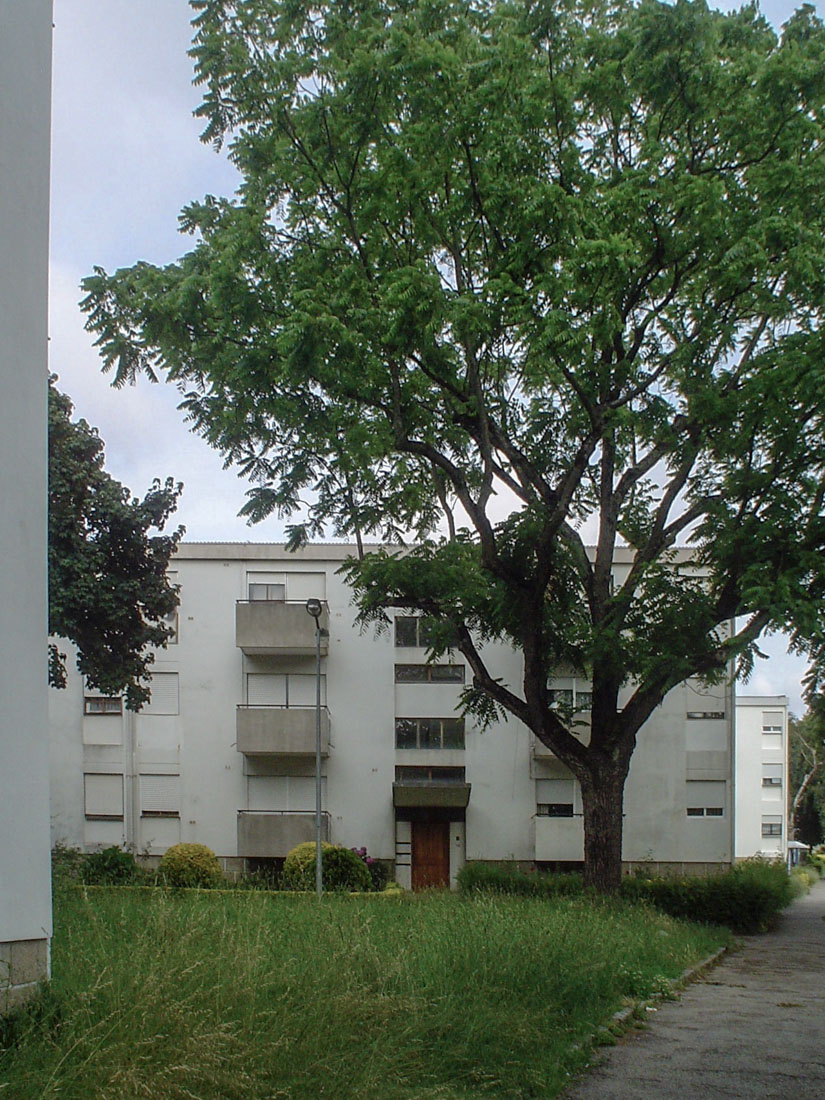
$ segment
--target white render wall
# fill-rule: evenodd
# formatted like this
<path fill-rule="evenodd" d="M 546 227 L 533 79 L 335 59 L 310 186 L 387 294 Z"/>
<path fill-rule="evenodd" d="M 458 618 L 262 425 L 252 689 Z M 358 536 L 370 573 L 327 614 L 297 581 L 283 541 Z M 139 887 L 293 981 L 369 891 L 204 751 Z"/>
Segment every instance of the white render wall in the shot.
<path fill-rule="evenodd" d="M 736 829 L 735 852 L 737 860 L 757 855 L 772 856 L 785 859 L 787 854 L 789 750 L 788 745 L 788 700 L 786 696 L 739 696 L 736 702 Z M 774 826 L 778 821 L 780 830 L 779 835 L 763 836 L 763 824 Z M 767 773 L 773 776 L 780 772 L 781 784 L 765 786 L 763 781 Z M 777 724 L 772 716 L 778 716 L 779 733 L 766 731 Z"/>
<path fill-rule="evenodd" d="M 49 804 L 46 657 L 46 591 L 47 289 L 51 44 L 51 0 L 0 0 L 0 383 L 4 397 L 0 411 L 0 499 L 4 505 L 0 534 L 0 640 L 4 657 L 0 665 L 0 997 L 0 1014 L 32 991 L 37 980 L 47 975 L 51 912 L 49 865 Z"/>
<path fill-rule="evenodd" d="M 514 718 L 481 733 L 468 718 L 464 750 L 395 750 L 395 717 L 450 717 L 461 693 L 459 685 L 394 683 L 394 663 L 424 663 L 426 651 L 395 647 L 393 631 L 358 630 L 349 591 L 337 571 L 352 549 L 348 546 L 311 546 L 294 555 L 273 544 L 192 544 L 181 545 L 173 567 L 181 590 L 178 642 L 158 654 L 153 705 L 139 715 L 86 715 L 76 676 L 69 692 L 52 692 L 53 759 L 65 765 L 56 770 L 53 809 L 55 837 L 85 847 L 128 843 L 141 852 L 159 854 L 177 840 L 202 842 L 230 861 L 237 856 L 238 811 L 314 810 L 314 758 L 245 757 L 235 748 L 235 706 L 247 703 L 247 676 L 269 674 L 300 676 L 304 695 L 314 680 L 315 656 L 246 656 L 235 644 L 235 601 L 247 599 L 249 582 L 274 583 L 286 575 L 288 600 L 315 596 L 329 603 L 328 653 L 321 661 L 330 720 L 329 755 L 324 764 L 324 809 L 329 813 L 331 840 L 349 846 L 365 846 L 373 857 L 397 860 L 399 881 L 408 882 L 409 825 L 392 805 L 395 767 L 407 765 L 463 766 L 472 791 L 465 813 L 452 813 L 449 835 L 451 879 L 465 860 L 581 861 L 583 840 L 580 791 L 573 790 L 574 817 L 537 817 L 537 783 L 569 775 L 555 758 L 535 755 L 532 734 Z M 640 734 L 626 789 L 624 855 L 626 862 L 702 867 L 731 861 L 733 849 L 733 687 L 727 683 L 710 689 L 689 682 L 672 691 Z M 79 770 L 108 795 L 113 780 L 98 777 L 122 775 L 124 794 L 121 816 L 77 812 L 84 785 Z M 140 813 L 140 784 L 179 784 L 179 816 Z M 519 691 L 522 659 L 505 645 L 491 645 L 485 650 L 497 676 Z M 154 713 L 179 699 L 178 713 Z M 168 693 L 177 675 L 179 695 Z"/>

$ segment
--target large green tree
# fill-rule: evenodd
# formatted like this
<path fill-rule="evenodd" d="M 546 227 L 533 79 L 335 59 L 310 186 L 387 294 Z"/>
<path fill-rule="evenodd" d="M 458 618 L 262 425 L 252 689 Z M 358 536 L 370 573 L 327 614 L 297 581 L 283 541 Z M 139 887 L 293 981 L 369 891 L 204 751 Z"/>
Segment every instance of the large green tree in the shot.
<path fill-rule="evenodd" d="M 825 699 L 821 696 L 811 700 L 809 710 L 801 719 L 791 718 L 789 722 L 790 762 L 790 804 L 789 808 L 794 838 L 810 844 L 818 844 L 822 841 L 825 824 Z"/>
<path fill-rule="evenodd" d="M 365 620 L 401 605 L 444 621 L 443 644 L 455 635 L 474 676 L 464 703 L 483 717 L 514 714 L 573 771 L 582 786 L 587 881 L 610 890 L 620 879 L 623 790 L 638 732 L 668 691 L 688 676 L 722 679 L 738 660 L 747 670 L 764 627 L 790 627 L 801 646 L 823 637 L 825 306 L 825 33 L 810 7 L 801 8 L 778 37 L 753 6 L 724 16 L 697 2 L 554 0 L 194 0 L 196 78 L 204 87 L 205 141 L 225 144 L 243 180 L 234 199 L 207 198 L 184 209 L 181 226 L 197 239 L 180 261 L 162 269 L 146 264 L 86 279 L 88 322 L 119 385 L 141 372 L 177 383 L 193 426 L 254 481 L 245 512 L 254 520 L 275 511 L 291 517 L 294 542 L 324 533 L 414 538 L 412 550 L 360 554 L 349 568 Z M 593 682 L 590 741 L 548 692 L 548 676 L 561 665 Z M 487 668 L 483 642 L 502 637 L 523 653 L 523 682 L 503 684 Z M 614 551 L 624 545 L 632 557 L 627 576 L 614 576 Z M 687 565 L 676 552 L 687 539 L 696 549 Z"/>
<path fill-rule="evenodd" d="M 183 533 L 182 528 L 168 534 L 161 533 L 176 505 L 182 486 L 171 481 L 156 481 L 142 500 L 136 498 L 104 469 L 104 445 L 97 432 L 83 420 L 72 421 L 72 401 L 55 388 L 56 377 L 49 379 L 49 507 L 48 511 L 49 633 L 76 644 L 77 666 L 89 686 L 108 695 L 125 694 L 127 707 L 136 711 L 149 699 L 154 647 L 164 646 L 175 630 L 168 620 L 178 605 L 177 591 L 166 576 L 169 561 Z M 54 687 L 66 686 L 66 655 L 60 651 L 59 642 L 49 644 L 49 682 Z"/>

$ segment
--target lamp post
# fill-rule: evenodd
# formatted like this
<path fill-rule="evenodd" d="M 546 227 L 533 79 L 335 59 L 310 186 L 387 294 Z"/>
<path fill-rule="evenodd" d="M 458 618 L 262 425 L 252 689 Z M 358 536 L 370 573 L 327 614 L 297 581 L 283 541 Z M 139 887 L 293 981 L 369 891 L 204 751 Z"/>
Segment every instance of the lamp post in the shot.
<path fill-rule="evenodd" d="M 323 891 L 322 880 L 322 796 L 321 773 L 321 630 L 319 621 L 322 610 L 321 600 L 312 598 L 306 601 L 306 611 L 315 620 L 316 662 L 316 708 L 315 771 L 315 793 L 316 797 L 315 814 L 316 849 L 316 872 L 315 876 L 316 894 L 320 900 Z"/>

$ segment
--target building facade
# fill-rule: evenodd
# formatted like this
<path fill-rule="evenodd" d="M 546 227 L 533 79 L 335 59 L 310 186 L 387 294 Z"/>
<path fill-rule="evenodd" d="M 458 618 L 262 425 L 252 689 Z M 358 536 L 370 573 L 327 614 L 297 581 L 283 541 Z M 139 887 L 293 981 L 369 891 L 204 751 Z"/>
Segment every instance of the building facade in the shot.
<path fill-rule="evenodd" d="M 181 587 L 175 641 L 157 655 L 150 705 L 137 715 L 123 711 L 121 701 L 86 693 L 76 674 L 65 691 L 51 693 L 53 839 L 87 848 L 123 843 L 154 857 L 179 840 L 206 843 L 230 870 L 281 859 L 297 842 L 314 838 L 315 772 L 315 622 L 305 609 L 308 598 L 323 602 L 321 667 L 324 835 L 337 844 L 367 848 L 371 856 L 393 862 L 398 882 L 415 887 L 451 882 L 467 860 L 512 861 L 552 868 L 573 868 L 584 858 L 581 792 L 568 769 L 513 718 L 482 731 L 456 710 L 468 673 L 461 654 L 428 665 L 425 623 L 406 613 L 393 614 L 387 631 L 359 630 L 350 591 L 338 571 L 353 547 L 312 545 L 295 554 L 273 544 L 182 544 L 175 558 L 173 580 Z M 734 848 L 733 687 L 686 682 L 670 693 L 641 732 L 626 789 L 623 857 L 627 864 L 701 870 L 732 862 Z M 551 684 L 559 699 L 577 706 L 580 736 L 589 736 L 589 685 L 560 673 Z M 503 644 L 485 650 L 499 677 L 519 689 L 521 657 Z"/>
<path fill-rule="evenodd" d="M 789 761 L 788 726 L 788 700 L 786 696 L 739 696 L 736 701 L 736 745 L 735 854 L 737 859 L 759 856 L 786 859 L 788 837 L 788 791 Z"/>
<path fill-rule="evenodd" d="M 0 412 L 0 496 L 4 511 L 0 527 L 0 638 L 4 658 L 0 664 L 0 997 L 0 1015 L 27 997 L 48 974 L 51 915 L 49 860 L 49 806 L 46 644 L 47 633 L 46 526 L 47 508 L 47 309 L 51 38 L 51 0 L 0 0 L 0 381 L 4 396 Z"/>

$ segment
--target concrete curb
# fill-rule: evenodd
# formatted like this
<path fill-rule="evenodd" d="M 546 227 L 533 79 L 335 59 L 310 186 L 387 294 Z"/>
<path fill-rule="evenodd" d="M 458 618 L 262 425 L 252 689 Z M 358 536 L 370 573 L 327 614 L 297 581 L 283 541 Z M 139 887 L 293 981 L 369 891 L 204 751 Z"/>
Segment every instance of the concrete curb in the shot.
<path fill-rule="evenodd" d="M 688 985 L 720 962 L 731 948 L 722 946 L 698 963 L 685 969 L 678 977 L 669 981 L 669 993 L 658 992 L 646 999 L 638 1001 L 614 1013 L 610 1023 L 598 1029 L 597 1036 L 614 1039 L 628 1031 L 636 1021 L 641 1021 L 644 1013 L 654 1011 L 665 998 L 674 997 Z"/>

